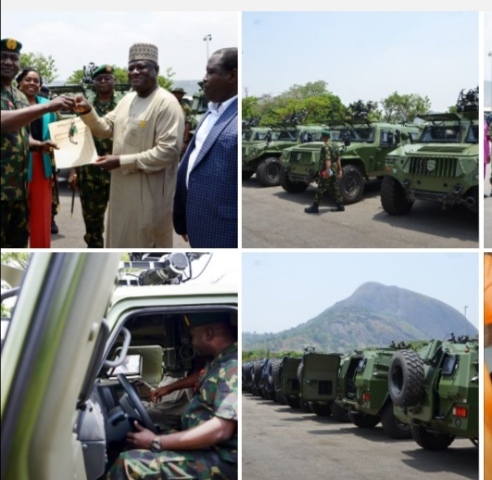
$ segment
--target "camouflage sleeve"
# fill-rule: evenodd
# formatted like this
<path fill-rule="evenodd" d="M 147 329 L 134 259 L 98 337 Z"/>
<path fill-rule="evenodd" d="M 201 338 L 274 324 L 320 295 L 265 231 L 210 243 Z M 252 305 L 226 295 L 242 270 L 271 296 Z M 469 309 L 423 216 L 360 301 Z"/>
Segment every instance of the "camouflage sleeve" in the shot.
<path fill-rule="evenodd" d="M 488 136 L 491 140 L 492 138 L 492 122 L 491 122 L 488 129 Z"/>
<path fill-rule="evenodd" d="M 337 145 L 333 144 L 332 144 L 330 148 L 330 156 L 332 161 L 336 161 L 339 159 L 340 155 L 339 149 Z"/>
<path fill-rule="evenodd" d="M 238 421 L 238 385 L 237 362 L 232 363 L 234 364 L 224 366 L 220 371 L 220 378 L 217 384 L 217 391 L 214 402 L 214 415 L 220 418 Z"/>

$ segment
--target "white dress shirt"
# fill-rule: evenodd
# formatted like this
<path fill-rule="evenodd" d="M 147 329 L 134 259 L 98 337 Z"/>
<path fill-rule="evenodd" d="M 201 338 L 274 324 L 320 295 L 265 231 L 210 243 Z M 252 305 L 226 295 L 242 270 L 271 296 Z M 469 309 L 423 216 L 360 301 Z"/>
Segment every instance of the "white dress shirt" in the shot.
<path fill-rule="evenodd" d="M 188 162 L 186 181 L 186 186 L 188 187 L 189 176 L 195 164 L 197 158 L 205 141 L 213 127 L 223 113 L 228 107 L 238 96 L 237 95 L 222 103 L 208 102 L 208 110 L 205 118 L 199 128 L 195 133 L 195 148 L 190 154 Z"/>

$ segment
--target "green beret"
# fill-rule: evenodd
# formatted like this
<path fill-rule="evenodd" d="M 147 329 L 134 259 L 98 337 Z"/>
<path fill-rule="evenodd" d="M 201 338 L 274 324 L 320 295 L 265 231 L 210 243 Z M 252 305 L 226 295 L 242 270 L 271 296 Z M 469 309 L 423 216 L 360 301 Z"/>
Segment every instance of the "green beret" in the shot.
<path fill-rule="evenodd" d="M 92 77 L 93 79 L 97 76 L 101 74 L 110 74 L 114 75 L 114 70 L 112 66 L 110 65 L 104 64 L 100 66 L 93 72 Z"/>
<path fill-rule="evenodd" d="M 217 323 L 232 323 L 231 313 L 226 312 L 205 312 L 201 313 L 191 313 L 183 315 L 185 323 L 191 328 L 195 327 Z"/>
<path fill-rule="evenodd" d="M 6 38 L 8 39 L 2 39 L 0 43 L 1 43 L 1 46 L 0 51 L 5 52 L 11 52 L 19 54 L 22 47 L 22 44 L 16 40 L 11 38 Z"/>
<path fill-rule="evenodd" d="M 328 129 L 323 129 L 321 133 L 324 136 L 331 136 L 331 131 Z"/>
<path fill-rule="evenodd" d="M 184 89 L 180 87 L 176 87 L 171 90 L 172 93 L 181 93 L 185 94 L 186 93 Z"/>

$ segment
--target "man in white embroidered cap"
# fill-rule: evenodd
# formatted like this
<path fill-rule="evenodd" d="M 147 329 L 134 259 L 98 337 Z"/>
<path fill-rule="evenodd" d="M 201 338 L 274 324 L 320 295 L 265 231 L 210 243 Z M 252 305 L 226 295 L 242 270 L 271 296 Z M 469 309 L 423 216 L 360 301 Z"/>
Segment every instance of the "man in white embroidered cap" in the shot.
<path fill-rule="evenodd" d="M 117 108 L 100 118 L 83 96 L 76 98 L 76 110 L 81 113 L 81 119 L 88 125 L 95 136 L 102 138 L 113 137 L 113 154 L 99 158 L 93 168 L 103 168 L 111 172 L 111 182 L 105 245 L 109 248 L 171 248 L 173 239 L 172 208 L 176 182 L 176 175 L 184 133 L 184 116 L 181 106 L 173 94 L 159 87 L 157 80 L 159 70 L 157 46 L 140 42 L 131 46 L 129 54 L 128 75 L 132 90 L 118 103 Z"/>

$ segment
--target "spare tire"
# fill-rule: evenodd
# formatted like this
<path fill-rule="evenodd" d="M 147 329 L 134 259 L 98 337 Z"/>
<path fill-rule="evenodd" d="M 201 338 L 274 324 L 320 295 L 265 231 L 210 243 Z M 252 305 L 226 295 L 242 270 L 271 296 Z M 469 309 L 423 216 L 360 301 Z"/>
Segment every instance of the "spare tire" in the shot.
<path fill-rule="evenodd" d="M 391 398 L 395 406 L 402 407 L 411 407 L 416 405 L 424 399 L 425 395 L 425 387 L 424 366 L 423 361 L 417 352 L 406 350 L 401 350 L 394 353 L 390 364 L 388 378 L 388 387 Z"/>

